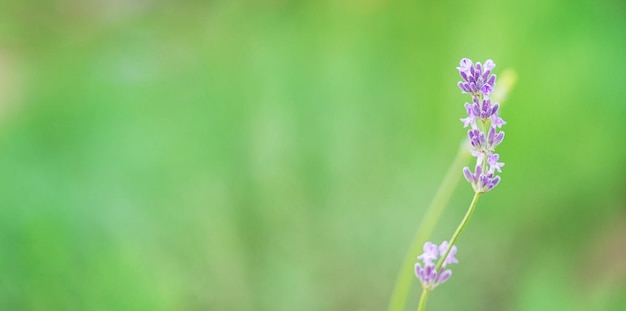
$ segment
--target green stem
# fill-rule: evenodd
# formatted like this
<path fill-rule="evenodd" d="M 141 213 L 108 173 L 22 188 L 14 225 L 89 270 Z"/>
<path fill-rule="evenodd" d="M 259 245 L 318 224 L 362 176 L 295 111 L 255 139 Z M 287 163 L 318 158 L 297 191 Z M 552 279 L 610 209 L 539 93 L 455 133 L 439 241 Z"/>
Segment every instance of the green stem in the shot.
<path fill-rule="evenodd" d="M 417 311 L 421 311 L 425 310 L 425 307 L 429 292 L 429 290 L 425 288 L 424 288 L 422 292 L 422 293 L 418 307 Z"/>
<path fill-rule="evenodd" d="M 443 265 L 444 262 L 451 250 L 453 246 L 469 221 L 476 206 L 478 200 L 481 193 L 479 192 L 475 192 L 474 196 L 466 213 L 463 219 L 457 228 L 452 237 L 449 241 L 448 247 L 445 254 L 440 258 L 435 268 L 435 271 L 439 271 Z"/>
<path fill-rule="evenodd" d="M 402 264 L 401 268 L 398 273 L 388 309 L 390 311 L 400 311 L 405 309 L 406 302 L 411 286 L 412 282 L 415 278 L 413 271 L 416 258 L 422 250 L 423 245 L 429 238 L 442 213 L 451 197 L 453 192 L 461 178 L 462 174 L 459 173 L 470 159 L 466 140 L 461 145 L 443 180 L 434 196 L 423 217 L 419 225 L 411 245 Z"/>

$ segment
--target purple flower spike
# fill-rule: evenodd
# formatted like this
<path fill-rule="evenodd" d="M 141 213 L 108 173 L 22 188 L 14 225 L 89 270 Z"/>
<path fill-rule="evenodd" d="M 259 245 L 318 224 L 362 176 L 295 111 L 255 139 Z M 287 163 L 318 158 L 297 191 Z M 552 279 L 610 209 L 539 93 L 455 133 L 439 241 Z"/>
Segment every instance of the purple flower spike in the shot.
<path fill-rule="evenodd" d="M 460 119 L 464 127 L 469 127 L 468 136 L 471 147 L 470 153 L 476 158 L 476 168 L 473 174 L 468 166 L 463 169 L 464 177 L 472 186 L 476 192 L 482 193 L 492 190 L 500 181 L 500 177 L 495 175 L 496 172 L 501 173 L 504 163 L 498 162 L 500 156 L 495 153 L 495 149 L 504 140 L 504 132 L 497 130 L 507 123 L 498 115 L 500 105 L 496 102 L 491 100 L 489 96 L 493 91 L 496 81 L 496 75 L 491 72 L 496 66 L 492 60 L 488 59 L 484 64 L 473 62 L 469 59 L 465 58 L 460 61 L 458 69 L 462 80 L 457 83 L 462 92 L 472 95 L 472 103 L 465 103 L 466 117 Z"/>
<path fill-rule="evenodd" d="M 423 288 L 431 290 L 448 280 L 452 276 L 452 271 L 446 268 L 446 264 L 451 264 L 458 263 L 458 260 L 454 257 L 457 251 L 456 246 L 452 246 L 448 255 L 441 268 L 437 271 L 435 271 L 436 263 L 439 259 L 439 257 L 444 256 L 449 246 L 447 241 L 443 241 L 438 247 L 436 244 L 430 242 L 426 242 L 424 246 L 424 253 L 417 258 L 423 261 L 423 265 L 419 263 L 415 264 L 415 274 L 420 281 Z"/>

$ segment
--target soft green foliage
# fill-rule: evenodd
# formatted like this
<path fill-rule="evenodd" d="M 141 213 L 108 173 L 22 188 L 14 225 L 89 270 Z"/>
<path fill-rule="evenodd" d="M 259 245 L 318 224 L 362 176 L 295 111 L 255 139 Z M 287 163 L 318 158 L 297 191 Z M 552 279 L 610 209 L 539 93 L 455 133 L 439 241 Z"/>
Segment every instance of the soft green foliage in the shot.
<path fill-rule="evenodd" d="M 622 1 L 472 1 L 286 1 L 65 1 L 12 1 L 0 5 L 0 287 L 0 310 L 384 310 L 395 278 L 416 227 L 465 134 L 461 122 L 465 97 L 457 90 L 459 58 L 495 59 L 498 73 L 512 67 L 520 78 L 500 113 L 507 121 L 506 140 L 499 148 L 506 169 L 497 190 L 484 196 L 461 240 L 454 278 L 429 296 L 429 310 L 625 310 L 626 146 L 626 57 L 626 8 Z M 462 182 L 436 229 L 432 239 L 445 240 L 463 216 L 473 190 Z M 416 308 L 420 290 L 415 285 L 407 307 Z"/>

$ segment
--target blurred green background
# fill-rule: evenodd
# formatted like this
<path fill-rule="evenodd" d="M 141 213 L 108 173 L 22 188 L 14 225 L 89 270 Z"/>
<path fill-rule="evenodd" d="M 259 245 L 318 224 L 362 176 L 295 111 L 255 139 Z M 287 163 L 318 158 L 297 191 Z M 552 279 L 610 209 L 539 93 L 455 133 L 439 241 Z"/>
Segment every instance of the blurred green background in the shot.
<path fill-rule="evenodd" d="M 506 3 L 502 1 L 396 1 L 374 0 L 318 1 L 259 0 L 251 1 L 63 0 L 59 1 L 2 1 L 0 9 L 0 310 L 385 310 L 395 278 L 419 222 L 465 134 L 460 121 L 468 97 L 458 91 L 456 66 L 463 56 L 478 61 L 493 58 L 498 75 L 508 68 L 515 70 L 519 80 L 501 111 L 507 136 L 499 150 L 505 165 L 498 190 L 484 196 L 460 241 L 453 279 L 431 294 L 427 310 L 626 310 L 626 3 L 621 0 L 581 1 L 535 0 Z M 464 214 L 472 194 L 471 186 L 461 181 L 432 238 L 436 243 L 448 238 Z M 406 310 L 415 310 L 421 289 L 414 283 Z"/>

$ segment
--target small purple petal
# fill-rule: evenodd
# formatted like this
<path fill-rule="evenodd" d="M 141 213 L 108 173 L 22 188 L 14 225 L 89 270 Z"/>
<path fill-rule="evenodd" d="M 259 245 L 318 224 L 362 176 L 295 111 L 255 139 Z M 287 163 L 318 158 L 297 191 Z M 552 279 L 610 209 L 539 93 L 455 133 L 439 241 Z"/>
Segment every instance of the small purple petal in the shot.
<path fill-rule="evenodd" d="M 493 126 L 495 126 L 499 128 L 506 124 L 506 123 L 503 119 L 498 116 L 497 112 L 493 114 L 492 114 L 491 118 L 491 122 Z"/>
<path fill-rule="evenodd" d="M 481 77 L 484 81 L 486 81 L 491 73 L 491 70 L 486 69 L 483 73 Z"/>
<path fill-rule="evenodd" d="M 491 115 L 492 108 L 490 99 L 486 98 L 487 99 L 484 99 L 482 104 L 480 116 L 481 119 L 485 119 Z"/>
<path fill-rule="evenodd" d="M 490 127 L 490 129 L 488 133 L 487 141 L 491 144 L 493 141 L 496 134 L 496 130 L 495 127 Z"/>
<path fill-rule="evenodd" d="M 484 66 L 486 70 L 490 70 L 490 71 L 494 69 L 496 66 L 492 59 L 487 59 L 485 62 Z"/>
<path fill-rule="evenodd" d="M 437 281 L 440 285 L 441 284 L 445 282 L 449 279 L 452 274 L 452 271 L 448 269 L 443 272 L 438 276 Z"/>
<path fill-rule="evenodd" d="M 499 108 L 499 104 L 497 103 L 496 103 L 492 106 L 491 115 L 496 114 Z"/>
<path fill-rule="evenodd" d="M 506 164 L 502 162 L 498 162 L 494 164 L 493 167 L 496 170 L 500 173 L 502 172 L 501 168 Z"/>
<path fill-rule="evenodd" d="M 448 245 L 448 241 L 443 241 L 439 246 L 439 250 L 440 254 L 445 254 L 446 250 L 447 252 Z"/>
<path fill-rule="evenodd" d="M 499 132 L 496 132 L 496 126 L 492 125 L 490 128 L 487 139 L 488 150 L 494 150 L 496 146 L 498 146 L 502 141 L 504 137 L 504 133 L 503 131 Z"/>
<path fill-rule="evenodd" d="M 491 180 L 489 185 L 488 186 L 488 190 L 492 190 L 494 188 L 499 184 L 500 180 L 500 176 L 496 176 Z"/>
<path fill-rule="evenodd" d="M 504 166 L 504 163 L 500 162 L 498 162 L 499 156 L 497 153 L 493 153 L 488 156 L 487 163 L 489 164 L 491 173 L 492 172 L 495 171 L 501 172 L 501 167 Z"/>
<path fill-rule="evenodd" d="M 452 246 L 451 250 L 446 259 L 446 264 L 458 263 L 458 261 L 455 257 L 457 251 L 457 247 L 456 246 Z"/>
<path fill-rule="evenodd" d="M 496 86 L 495 85 L 496 75 L 494 74 L 493 76 L 492 74 L 487 82 L 487 84 L 488 84 L 492 87 Z"/>
<path fill-rule="evenodd" d="M 498 133 L 494 139 L 493 144 L 494 149 L 495 147 L 495 146 L 499 145 L 503 140 L 505 134 L 506 133 L 502 131 Z"/>
<path fill-rule="evenodd" d="M 478 150 L 472 149 L 471 148 L 470 153 L 472 156 L 477 158 L 477 162 L 482 162 L 482 157 L 484 154 L 483 152 Z"/>
<path fill-rule="evenodd" d="M 427 265 L 424 273 L 425 274 L 424 279 L 425 282 L 431 282 L 436 276 L 436 274 L 434 272 L 434 266 L 432 265 Z"/>
<path fill-rule="evenodd" d="M 463 122 L 464 126 L 464 128 L 472 124 L 475 119 L 476 118 L 471 117 L 468 117 L 464 118 L 460 118 L 461 122 Z"/>
<path fill-rule="evenodd" d="M 424 253 L 417 257 L 421 260 L 426 264 L 429 264 L 438 257 L 438 246 L 430 242 L 426 242 L 423 247 L 423 248 Z"/>
<path fill-rule="evenodd" d="M 472 174 L 469 168 L 470 167 L 464 167 L 463 172 L 464 176 L 467 181 L 471 183 L 471 182 L 475 182 L 474 176 Z"/>
<path fill-rule="evenodd" d="M 466 112 L 469 115 L 467 116 L 471 116 L 473 115 L 472 110 L 472 105 L 468 104 L 470 103 L 465 103 L 464 108 L 465 106 Z"/>
<path fill-rule="evenodd" d="M 478 180 L 480 175 L 482 174 L 483 168 L 482 170 L 482 165 L 477 165 L 475 169 L 475 173 L 474 176 L 475 180 Z"/>
<path fill-rule="evenodd" d="M 468 81 L 468 77 L 466 72 L 465 71 L 461 71 L 460 74 L 461 77 L 466 81 Z"/>
<path fill-rule="evenodd" d="M 462 58 L 460 62 L 460 66 L 456 68 L 460 71 L 465 72 L 469 71 L 473 64 L 471 60 L 466 58 Z"/>
<path fill-rule="evenodd" d="M 444 266 L 451 263 L 458 263 L 458 260 L 454 257 L 457 251 L 457 250 L 456 246 L 452 246 L 452 247 L 449 252 L 444 263 Z M 439 248 L 440 254 L 443 256 L 446 252 L 447 251 L 449 246 L 447 241 L 444 241 L 440 244 Z"/>
<path fill-rule="evenodd" d="M 474 117 L 479 117 L 480 115 L 480 107 L 479 103 L 475 102 L 472 105 L 472 113 Z"/>
<path fill-rule="evenodd" d="M 499 158 L 499 154 L 495 153 L 490 153 L 487 159 L 487 161 L 489 165 L 494 165 L 492 164 L 497 163 L 497 161 Z"/>
<path fill-rule="evenodd" d="M 484 84 L 481 88 L 481 92 L 487 95 L 491 94 L 492 90 L 493 90 L 492 86 L 488 84 Z"/>

